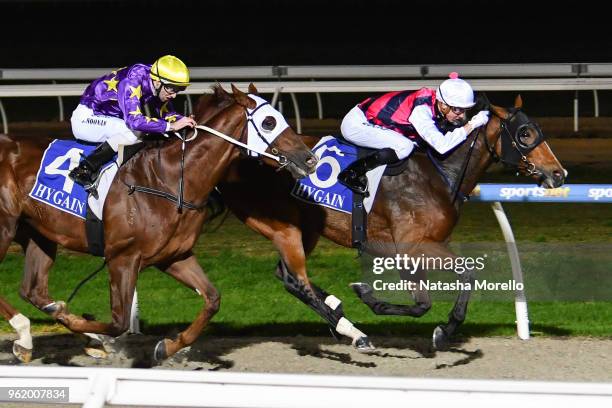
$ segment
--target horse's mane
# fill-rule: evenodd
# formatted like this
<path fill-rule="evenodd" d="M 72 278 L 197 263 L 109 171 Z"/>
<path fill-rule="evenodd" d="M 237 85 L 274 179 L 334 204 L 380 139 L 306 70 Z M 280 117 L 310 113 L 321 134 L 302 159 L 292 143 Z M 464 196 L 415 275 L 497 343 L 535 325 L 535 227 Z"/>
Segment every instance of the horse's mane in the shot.
<path fill-rule="evenodd" d="M 235 102 L 233 95 L 224 90 L 221 85 L 218 83 L 210 87 L 214 93 L 210 94 L 205 94 L 200 97 L 194 111 L 195 120 L 200 124 L 206 123 L 218 113 Z M 157 137 L 150 137 L 144 141 L 144 145 L 134 156 L 134 157 L 146 151 L 154 148 L 158 148 L 168 143 L 175 142 L 174 138 L 169 139 L 162 136 Z"/>
<path fill-rule="evenodd" d="M 231 105 L 235 100 L 232 94 L 229 93 L 222 88 L 221 84 L 217 83 L 210 87 L 214 93 L 210 94 L 205 94 L 200 97 L 194 111 L 195 120 L 199 123 L 204 123 L 214 116 L 220 111 Z"/>

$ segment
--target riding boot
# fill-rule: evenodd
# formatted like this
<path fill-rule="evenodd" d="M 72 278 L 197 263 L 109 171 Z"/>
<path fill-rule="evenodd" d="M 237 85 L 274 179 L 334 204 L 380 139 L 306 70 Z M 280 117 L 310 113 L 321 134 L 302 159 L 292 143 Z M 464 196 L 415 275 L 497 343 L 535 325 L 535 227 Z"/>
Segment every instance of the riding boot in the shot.
<path fill-rule="evenodd" d="M 399 160 L 394 150 L 390 148 L 386 148 L 365 157 L 361 158 L 350 164 L 343 171 L 338 174 L 338 181 L 353 191 L 360 194 L 369 195 L 368 188 L 368 183 L 366 175 L 368 171 L 372 170 L 381 165 L 389 164 Z"/>
<path fill-rule="evenodd" d="M 96 147 L 96 149 L 90 154 L 82 159 L 78 167 L 74 168 L 69 174 L 69 176 L 72 180 L 81 185 L 91 194 L 97 199 L 98 195 L 94 185 L 97 173 L 102 166 L 113 158 L 116 153 L 108 143 L 105 142 Z"/>

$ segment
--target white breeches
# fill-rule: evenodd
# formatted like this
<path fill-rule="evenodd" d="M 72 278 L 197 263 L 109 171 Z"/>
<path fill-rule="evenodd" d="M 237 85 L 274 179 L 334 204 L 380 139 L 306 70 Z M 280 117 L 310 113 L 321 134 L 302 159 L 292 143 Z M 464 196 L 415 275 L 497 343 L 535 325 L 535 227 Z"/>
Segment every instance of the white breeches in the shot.
<path fill-rule="evenodd" d="M 414 148 L 414 142 L 396 131 L 389 129 L 370 123 L 361 109 L 357 105 L 345 115 L 341 125 L 341 133 L 346 139 L 359 146 L 377 149 L 392 148 L 396 153 L 400 160 L 409 156 Z"/>
<path fill-rule="evenodd" d="M 131 145 L 137 143 L 139 139 L 126 125 L 124 120 L 110 116 L 96 115 L 93 110 L 84 105 L 80 105 L 74 110 L 71 119 L 72 131 L 76 139 L 94 143 L 101 143 L 106 141 L 111 146 L 113 150 L 118 151 L 120 145 Z"/>

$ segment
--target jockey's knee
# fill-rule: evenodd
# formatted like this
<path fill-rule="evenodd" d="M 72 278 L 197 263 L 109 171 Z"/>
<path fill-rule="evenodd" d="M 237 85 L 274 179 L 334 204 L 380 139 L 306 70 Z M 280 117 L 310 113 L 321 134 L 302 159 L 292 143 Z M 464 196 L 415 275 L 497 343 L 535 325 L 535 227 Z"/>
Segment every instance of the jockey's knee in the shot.
<path fill-rule="evenodd" d="M 398 158 L 398 160 L 402 160 L 408 157 L 412 152 L 414 148 L 414 144 L 411 141 L 407 140 L 405 141 L 408 142 L 401 146 L 398 146 L 393 149 Z"/>
<path fill-rule="evenodd" d="M 399 156 L 396 151 L 392 148 L 383 148 L 376 153 L 377 157 L 377 161 L 382 164 L 388 164 L 396 162 L 399 160 Z"/>
<path fill-rule="evenodd" d="M 126 131 L 114 135 L 108 138 L 106 141 L 116 153 L 119 149 L 119 145 L 129 146 L 135 144 L 139 141 L 138 137 L 131 131 Z"/>

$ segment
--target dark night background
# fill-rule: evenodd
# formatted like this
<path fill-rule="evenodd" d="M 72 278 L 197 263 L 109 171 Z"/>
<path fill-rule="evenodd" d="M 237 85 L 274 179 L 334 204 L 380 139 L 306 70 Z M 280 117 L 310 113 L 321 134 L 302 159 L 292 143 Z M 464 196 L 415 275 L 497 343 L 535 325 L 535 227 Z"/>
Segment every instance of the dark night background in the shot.
<path fill-rule="evenodd" d="M 612 36 L 605 2 L 472 1 L 422 0 L 391 1 L 387 0 L 287 0 L 259 1 L 253 0 L 147 1 L 72 0 L 56 1 L 27 0 L 15 1 L 0 0 L 0 68 L 35 68 L 120 67 L 139 62 L 150 63 L 163 54 L 174 54 L 191 66 L 323 65 L 548 63 L 571 62 L 612 62 Z M 524 92 L 526 108 L 534 116 L 572 116 L 574 91 L 560 92 Z M 58 117 L 55 98 L 12 98 L 4 103 L 12 121 L 52 119 Z M 354 94 L 324 94 L 327 117 L 341 117 L 349 107 L 367 96 Z M 299 98 L 303 116 L 310 117 L 317 115 L 313 95 L 301 94 Z M 591 91 L 581 91 L 580 114 L 587 116 L 594 114 Z M 600 114 L 612 117 L 612 92 L 601 91 Z M 491 96 L 501 104 L 512 104 L 515 94 L 508 92 L 500 92 Z M 67 113 L 77 104 L 78 98 L 65 98 Z"/>
<path fill-rule="evenodd" d="M 566 62 L 612 62 L 612 43 L 605 2 L 448 1 L 444 0 L 392 1 L 385 0 L 323 1 L 276 0 L 126 1 L 12 1 L 0 0 L 0 68 L 51 67 L 116 67 L 139 62 L 151 62 L 159 55 L 173 53 L 192 66 L 371 64 L 432 64 Z"/>

